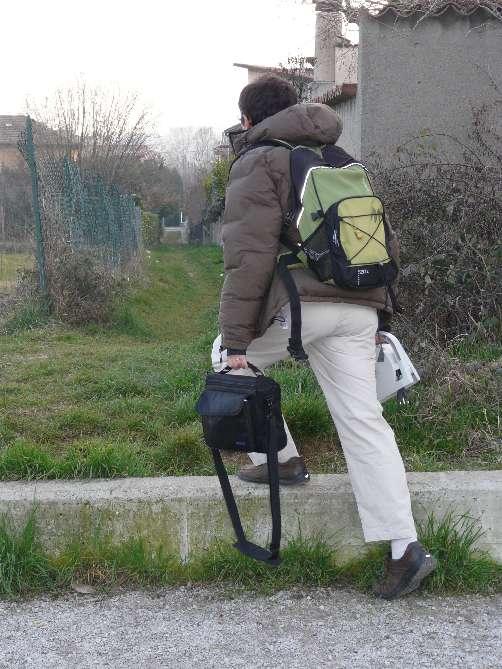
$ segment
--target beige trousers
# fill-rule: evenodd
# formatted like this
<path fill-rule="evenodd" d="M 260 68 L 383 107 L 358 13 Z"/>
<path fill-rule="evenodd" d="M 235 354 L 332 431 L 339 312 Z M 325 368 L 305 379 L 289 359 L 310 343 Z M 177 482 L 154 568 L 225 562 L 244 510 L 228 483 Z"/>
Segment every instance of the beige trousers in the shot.
<path fill-rule="evenodd" d="M 376 541 L 414 537 L 416 532 L 411 510 L 410 499 L 404 467 L 392 430 L 382 415 L 382 408 L 377 398 L 375 372 L 375 335 L 378 323 L 376 310 L 366 306 L 343 303 L 322 303 L 302 302 L 302 339 L 313 371 L 324 394 L 341 442 L 366 541 Z M 247 351 L 247 359 L 263 370 L 274 363 L 288 357 L 287 347 L 290 321 L 289 307 L 284 307 L 281 319 L 275 320 L 262 337 L 253 341 Z M 285 461 L 299 454 L 287 426 L 288 444 L 279 454 L 279 461 Z M 266 462 L 266 454 L 250 453 L 254 465 Z"/>

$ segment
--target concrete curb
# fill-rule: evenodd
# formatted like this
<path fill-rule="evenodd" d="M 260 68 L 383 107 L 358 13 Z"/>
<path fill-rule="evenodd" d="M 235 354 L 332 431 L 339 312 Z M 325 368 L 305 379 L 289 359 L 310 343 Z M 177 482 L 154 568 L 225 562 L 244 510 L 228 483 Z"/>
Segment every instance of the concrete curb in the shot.
<path fill-rule="evenodd" d="M 216 477 L 160 477 L 74 481 L 4 482 L 0 483 L 0 514 L 5 515 L 15 529 L 22 528 L 35 504 L 41 543 L 46 550 L 56 554 L 75 536 L 85 543 L 99 529 L 117 543 L 139 535 L 150 545 L 164 544 L 165 550 L 186 560 L 203 552 L 216 539 L 232 540 L 233 534 Z M 474 471 L 465 472 L 409 473 L 408 478 L 416 520 L 422 520 L 432 511 L 438 518 L 450 511 L 467 514 L 478 519 L 484 533 L 479 542 L 479 548 L 486 551 L 495 559 L 502 562 L 502 471 Z M 303 537 L 319 537 L 337 550 L 341 560 L 357 555 L 364 543 L 354 498 L 347 475 L 314 475 L 309 485 L 281 490 L 284 542 L 301 532 Z M 271 531 L 267 487 L 249 484 L 232 477 L 232 482 L 245 528 L 250 538 L 265 543 Z"/>

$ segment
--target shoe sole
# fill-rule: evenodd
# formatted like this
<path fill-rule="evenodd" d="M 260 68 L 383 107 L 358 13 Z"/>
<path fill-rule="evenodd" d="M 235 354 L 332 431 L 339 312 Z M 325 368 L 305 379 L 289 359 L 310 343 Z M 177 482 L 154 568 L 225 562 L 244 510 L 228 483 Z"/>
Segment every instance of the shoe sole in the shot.
<path fill-rule="evenodd" d="M 424 562 L 416 573 L 411 580 L 408 586 L 397 596 L 400 597 L 408 594 L 419 588 L 422 582 L 428 575 L 434 571 L 437 566 L 437 560 L 431 555 L 425 558 Z"/>
<path fill-rule="evenodd" d="M 405 596 L 418 589 L 423 581 L 437 566 L 437 560 L 431 555 L 424 559 L 423 563 L 405 588 L 398 593 L 389 597 L 390 596 L 376 595 L 389 601 Z"/>
<path fill-rule="evenodd" d="M 296 485 L 303 485 L 307 484 L 310 480 L 310 475 L 305 476 L 305 474 L 300 474 L 299 476 L 293 479 L 282 479 L 284 480 L 279 479 L 280 486 L 281 485 L 289 486 Z"/>
<path fill-rule="evenodd" d="M 299 485 L 303 485 L 307 484 L 310 480 L 310 475 L 306 478 L 304 473 L 293 479 L 280 479 L 279 481 L 280 485 L 289 486 Z M 238 478 L 243 481 L 250 483 L 255 483 L 265 485 L 269 484 L 268 480 L 255 480 L 246 478 L 238 474 Z"/>

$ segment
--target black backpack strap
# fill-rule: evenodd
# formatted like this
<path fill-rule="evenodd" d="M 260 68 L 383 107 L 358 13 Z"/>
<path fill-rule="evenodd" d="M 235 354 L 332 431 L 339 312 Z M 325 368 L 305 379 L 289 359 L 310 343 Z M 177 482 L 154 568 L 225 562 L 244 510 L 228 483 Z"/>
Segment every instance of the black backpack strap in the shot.
<path fill-rule="evenodd" d="M 218 449 L 211 449 L 216 470 L 220 483 L 227 508 L 237 540 L 234 546 L 242 553 L 256 560 L 262 561 L 272 566 L 280 565 L 279 551 L 281 538 L 281 519 L 278 462 L 278 446 L 276 429 L 272 418 L 270 415 L 268 420 L 269 432 L 267 462 L 269 478 L 270 500 L 272 523 L 272 533 L 270 551 L 247 540 L 243 529 L 234 495 L 230 483 L 227 472 Z"/>
<path fill-rule="evenodd" d="M 277 139 L 269 139 L 267 140 L 262 140 L 255 143 L 249 145 L 244 151 L 244 153 L 252 149 L 256 148 L 269 146 L 274 147 L 281 147 L 286 148 L 291 151 L 294 147 L 286 141 Z"/>
<path fill-rule="evenodd" d="M 328 144 L 321 147 L 322 156 L 329 165 L 336 167 L 343 167 L 351 163 L 356 162 L 354 158 L 338 145 Z"/>
<path fill-rule="evenodd" d="M 287 290 L 290 302 L 291 318 L 291 329 L 289 343 L 287 350 L 294 359 L 299 362 L 304 362 L 308 360 L 308 356 L 303 347 L 301 333 L 302 323 L 300 298 L 296 284 L 292 276 L 288 266 L 299 262 L 295 254 L 293 253 L 280 256 L 278 263 L 278 272 L 284 283 Z"/>
<path fill-rule="evenodd" d="M 399 304 L 396 294 L 392 285 L 391 283 L 389 286 L 388 284 L 388 293 L 391 300 L 392 308 L 393 308 L 393 312 L 399 314 L 403 312 L 402 308 Z"/>

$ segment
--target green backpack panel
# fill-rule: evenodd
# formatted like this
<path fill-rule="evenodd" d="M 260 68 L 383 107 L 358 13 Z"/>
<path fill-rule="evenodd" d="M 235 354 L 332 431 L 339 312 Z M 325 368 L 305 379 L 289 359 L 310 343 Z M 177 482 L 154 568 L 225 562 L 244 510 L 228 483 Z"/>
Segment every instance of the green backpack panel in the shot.
<path fill-rule="evenodd" d="M 301 241 L 301 247 L 292 250 L 300 261 L 308 265 L 322 282 L 333 283 L 343 288 L 354 289 L 388 286 L 397 277 L 397 267 L 388 250 L 384 208 L 380 199 L 374 195 L 366 170 L 362 164 L 352 161 L 344 165 L 328 164 L 325 156 L 320 157 L 316 152 L 305 147 L 296 147 L 291 150 L 291 169 L 297 212 L 294 219 Z"/>

